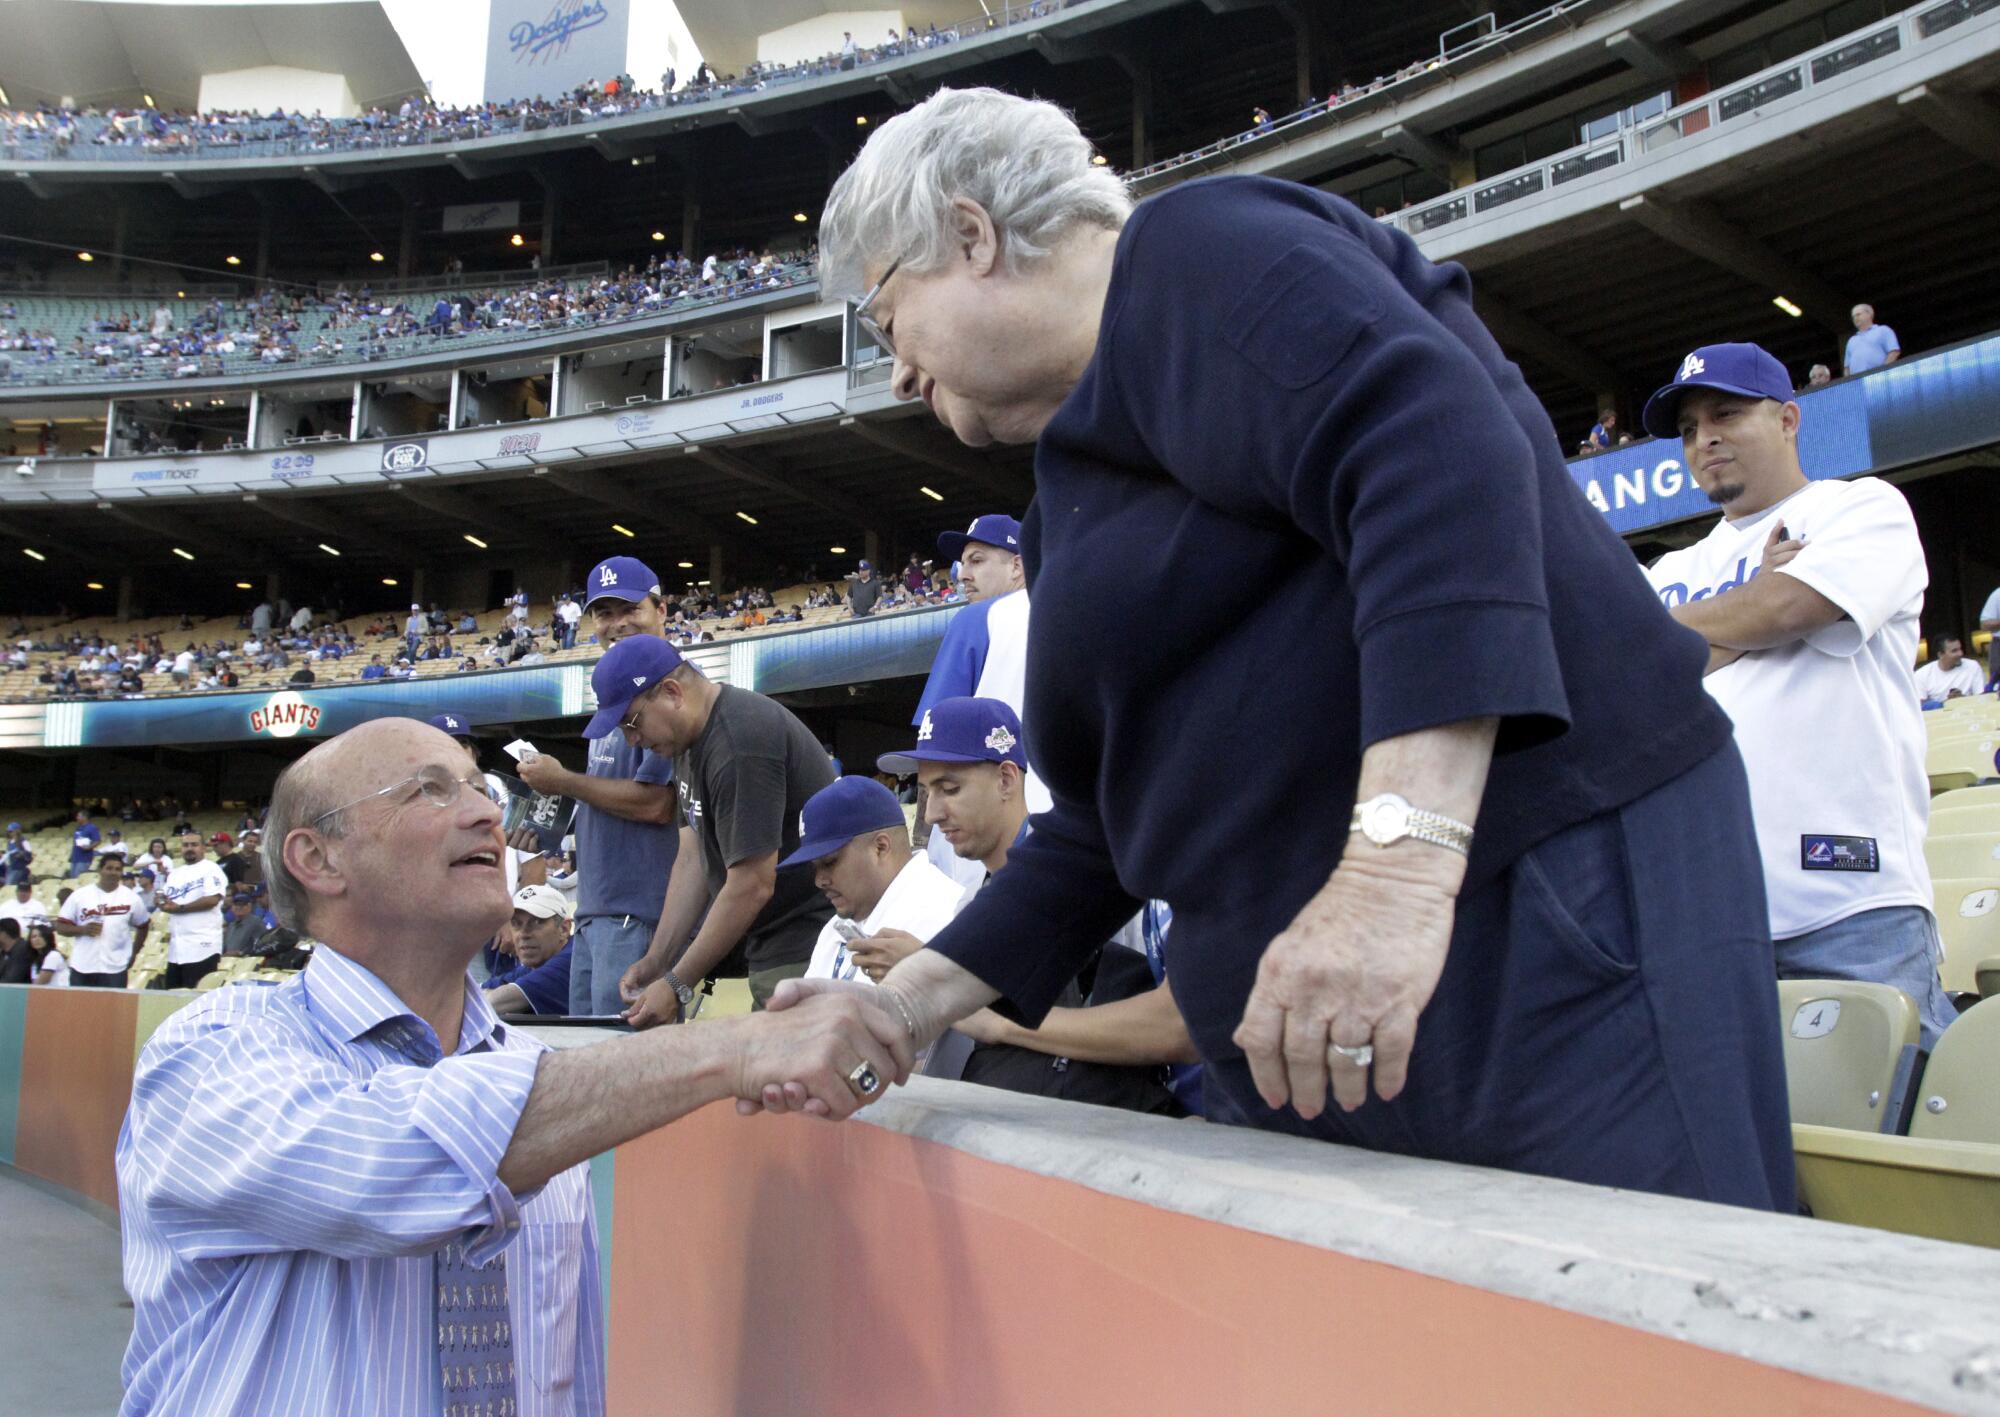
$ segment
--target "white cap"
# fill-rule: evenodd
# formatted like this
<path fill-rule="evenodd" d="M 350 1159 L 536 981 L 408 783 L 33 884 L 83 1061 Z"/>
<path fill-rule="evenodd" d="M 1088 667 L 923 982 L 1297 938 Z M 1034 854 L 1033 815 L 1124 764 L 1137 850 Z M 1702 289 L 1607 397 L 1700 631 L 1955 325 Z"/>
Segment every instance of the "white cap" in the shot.
<path fill-rule="evenodd" d="M 421 609 L 421 605 L 417 603 L 413 603 L 410 607 L 411 611 L 418 611 Z"/>
<path fill-rule="evenodd" d="M 572 918 L 572 907 L 568 897 L 562 892 L 544 884 L 531 884 L 518 889 L 513 898 L 513 907 L 541 919 L 557 917 L 568 919 Z"/>

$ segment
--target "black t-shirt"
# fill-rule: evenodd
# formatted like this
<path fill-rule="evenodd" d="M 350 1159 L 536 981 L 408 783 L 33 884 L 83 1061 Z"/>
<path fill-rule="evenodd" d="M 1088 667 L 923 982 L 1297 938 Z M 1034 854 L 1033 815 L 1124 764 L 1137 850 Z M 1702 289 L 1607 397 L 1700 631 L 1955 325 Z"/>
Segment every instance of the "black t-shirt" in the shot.
<path fill-rule="evenodd" d="M 701 738 L 675 761 L 682 820 L 696 831 L 701 844 L 706 882 L 711 899 L 722 888 L 728 867 L 775 850 L 781 860 L 798 848 L 801 811 L 806 800 L 834 780 L 830 759 L 813 734 L 788 709 L 762 694 L 722 685 Z M 778 870 L 774 894 L 746 931 L 739 949 L 749 971 L 808 961 L 820 930 L 831 917 L 831 906 L 814 886 L 809 864 Z"/>
<path fill-rule="evenodd" d="M 26 984 L 32 981 L 32 963 L 30 949 L 25 940 L 17 939 L 10 941 L 0 938 L 0 984 Z"/>

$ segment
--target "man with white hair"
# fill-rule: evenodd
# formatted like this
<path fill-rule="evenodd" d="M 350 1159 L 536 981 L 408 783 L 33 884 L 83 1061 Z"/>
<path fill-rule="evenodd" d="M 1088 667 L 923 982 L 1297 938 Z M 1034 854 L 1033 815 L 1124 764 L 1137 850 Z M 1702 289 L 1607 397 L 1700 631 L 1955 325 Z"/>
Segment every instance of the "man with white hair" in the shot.
<path fill-rule="evenodd" d="M 215 990 L 166 1022 L 141 1050 L 116 1161 L 133 1334 L 123 1365 L 126 1415 L 198 1411 L 205 1414 L 515 1412 L 521 1417 L 594 1417 L 604 1411 L 602 1283 L 586 1160 L 720 1098 L 757 1099 L 765 1085 L 803 1078 L 816 1108 L 841 1117 L 910 1069 L 901 1029 L 854 1001 L 652 1033 L 558 1053 L 500 1021 L 466 971 L 479 946 L 509 919 L 498 807 L 456 743 L 426 723 L 381 718 L 320 744 L 280 776 L 269 810 L 271 895 L 282 923 L 320 941 L 306 970 L 279 988 Z"/>
<path fill-rule="evenodd" d="M 404 633 L 406 648 L 406 657 L 414 661 L 418 654 L 420 646 L 428 628 L 428 621 L 419 603 L 412 603 L 409 614 L 406 620 Z"/>
<path fill-rule="evenodd" d="M 1843 373 L 1849 375 L 1859 374 L 1897 362 L 1901 353 L 1899 340 L 1891 327 L 1876 323 L 1874 308 L 1864 302 L 1853 307 L 1851 317 L 1856 333 L 1848 338 L 1845 349 Z"/>

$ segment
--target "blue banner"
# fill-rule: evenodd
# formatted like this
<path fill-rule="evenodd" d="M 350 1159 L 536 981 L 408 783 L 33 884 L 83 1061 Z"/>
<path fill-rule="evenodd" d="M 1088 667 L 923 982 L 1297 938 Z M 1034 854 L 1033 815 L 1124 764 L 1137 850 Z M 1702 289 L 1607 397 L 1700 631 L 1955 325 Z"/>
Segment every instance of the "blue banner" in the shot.
<path fill-rule="evenodd" d="M 1809 479 L 1830 479 L 1884 471 L 2000 441 L 2000 336 L 1989 336 L 1800 394 L 1800 458 Z M 1683 465 L 1681 447 L 1671 440 L 1648 440 L 1569 462 L 1569 468 L 1580 488 L 1619 533 L 1626 534 L 1705 515 L 1715 510 Z"/>

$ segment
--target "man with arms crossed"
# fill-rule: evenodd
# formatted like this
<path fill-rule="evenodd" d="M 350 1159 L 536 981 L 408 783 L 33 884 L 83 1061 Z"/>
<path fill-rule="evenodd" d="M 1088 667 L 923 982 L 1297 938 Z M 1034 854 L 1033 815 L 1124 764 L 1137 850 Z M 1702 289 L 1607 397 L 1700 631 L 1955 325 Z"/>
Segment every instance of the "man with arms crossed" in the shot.
<path fill-rule="evenodd" d="M 116 1156 L 127 1287 L 136 1306 L 122 1413 L 342 1417 L 506 1411 L 525 1417 L 594 1417 L 604 1411 L 602 1287 L 586 1160 L 721 1097 L 757 1098 L 764 1083 L 798 1077 L 817 1108 L 841 1117 L 909 1070 L 907 1044 L 856 1000 L 631 1037 L 555 1054 L 497 1019 L 466 966 L 510 913 L 500 863 L 502 814 L 459 747 L 441 732 L 409 719 L 379 719 L 322 744 L 285 771 L 271 800 L 268 875 L 281 920 L 323 942 L 306 971 L 278 988 L 216 990 L 167 1021 L 143 1048 Z"/>
<path fill-rule="evenodd" d="M 173 867 L 155 893 L 155 909 L 172 918 L 164 985 L 171 989 L 192 989 L 217 966 L 222 952 L 224 929 L 222 904 L 232 887 L 220 866 L 205 859 L 206 845 L 198 832 L 190 832 L 181 837 L 183 864 Z"/>
<path fill-rule="evenodd" d="M 626 972 L 619 990 L 630 1003 L 626 1018 L 639 1028 L 684 1019 L 696 986 L 739 950 L 755 1007 L 762 1008 L 779 981 L 803 976 L 830 909 L 804 866 L 780 867 L 797 848 L 805 801 L 834 780 L 830 760 L 814 735 L 790 711 L 764 695 L 709 681 L 663 640 L 640 636 L 613 646 L 591 676 L 599 707 L 584 734 L 597 741 L 617 734 L 632 748 L 673 756 L 684 825 L 650 951 Z"/>
<path fill-rule="evenodd" d="M 572 1015 L 611 1016 L 625 1007 L 619 995 L 620 977 L 645 954 L 656 929 L 663 893 L 675 860 L 677 810 L 670 761 L 614 734 L 591 741 L 587 774 L 572 772 L 548 754 L 529 757 L 519 763 L 518 776 L 536 791 L 570 797 L 579 803 L 575 826 L 580 874 L 568 1008 Z M 600 562 L 589 574 L 586 609 L 601 643 L 611 647 L 634 637 L 659 638 L 667 618 L 657 575 L 635 557 L 615 556 Z"/>
<path fill-rule="evenodd" d="M 1798 458 L 1799 410 L 1782 363 L 1754 344 L 1722 344 L 1696 349 L 1646 405 L 1643 424 L 1654 437 L 1682 439 L 1686 467 L 1724 517 L 1699 544 L 1663 556 L 1647 574 L 1671 616 L 1704 636 L 1712 647 L 1706 688 L 1731 718 L 1748 773 L 1780 978 L 1855 978 L 1895 985 L 1917 1002 L 1927 1049 L 1954 1015 L 1938 977 L 1940 944 L 1923 850 L 1928 816 L 1925 739 L 1911 671 L 1928 572 L 1912 514 L 1901 492 L 1880 478 L 1809 481 Z"/>

